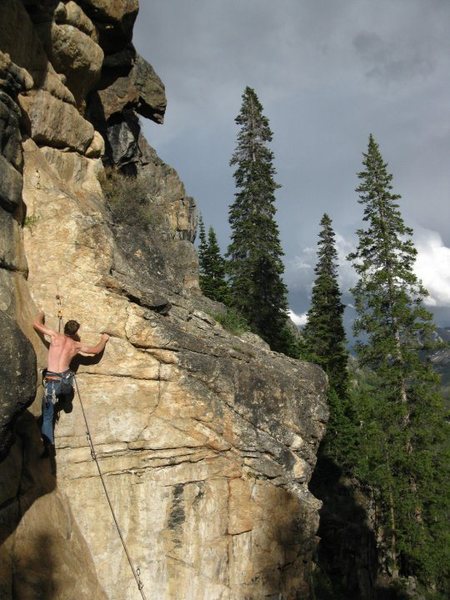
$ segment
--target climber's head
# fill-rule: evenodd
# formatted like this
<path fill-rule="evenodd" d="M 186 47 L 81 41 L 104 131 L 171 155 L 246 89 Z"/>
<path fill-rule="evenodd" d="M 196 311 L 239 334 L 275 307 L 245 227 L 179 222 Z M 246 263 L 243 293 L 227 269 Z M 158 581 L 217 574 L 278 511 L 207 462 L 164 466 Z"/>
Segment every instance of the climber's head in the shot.
<path fill-rule="evenodd" d="M 67 321 L 64 327 L 64 334 L 71 337 L 76 335 L 80 325 L 77 321 L 73 320 L 68 320 L 70 321 Z"/>

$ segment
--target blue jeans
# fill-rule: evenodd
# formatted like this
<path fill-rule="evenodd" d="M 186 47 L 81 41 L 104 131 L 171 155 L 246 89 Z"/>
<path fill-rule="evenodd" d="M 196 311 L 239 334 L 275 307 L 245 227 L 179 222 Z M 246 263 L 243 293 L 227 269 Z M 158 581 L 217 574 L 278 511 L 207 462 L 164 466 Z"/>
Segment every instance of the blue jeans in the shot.
<path fill-rule="evenodd" d="M 73 390 L 73 373 L 69 370 L 59 373 L 47 371 L 44 379 L 45 385 L 45 392 L 42 405 L 42 423 L 41 430 L 44 440 L 54 445 L 54 420 L 55 404 L 60 397 L 71 394 Z M 47 380 L 47 377 L 52 378 Z"/>

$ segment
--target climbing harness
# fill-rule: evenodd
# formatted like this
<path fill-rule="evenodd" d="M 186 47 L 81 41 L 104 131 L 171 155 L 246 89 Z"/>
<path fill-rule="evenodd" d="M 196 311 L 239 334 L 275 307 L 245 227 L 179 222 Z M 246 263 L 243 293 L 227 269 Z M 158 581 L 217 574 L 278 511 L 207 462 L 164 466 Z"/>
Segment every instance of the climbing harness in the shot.
<path fill-rule="evenodd" d="M 144 585 L 140 577 L 140 571 L 139 567 L 135 568 L 130 555 L 123 535 L 120 528 L 106 485 L 100 466 L 90 431 L 86 415 L 82 401 L 76 377 L 74 375 L 74 382 L 81 408 L 86 428 L 86 435 L 88 442 L 92 459 L 95 461 L 98 472 L 109 507 L 121 542 L 139 591 L 143 600 L 147 600 L 143 589 Z"/>

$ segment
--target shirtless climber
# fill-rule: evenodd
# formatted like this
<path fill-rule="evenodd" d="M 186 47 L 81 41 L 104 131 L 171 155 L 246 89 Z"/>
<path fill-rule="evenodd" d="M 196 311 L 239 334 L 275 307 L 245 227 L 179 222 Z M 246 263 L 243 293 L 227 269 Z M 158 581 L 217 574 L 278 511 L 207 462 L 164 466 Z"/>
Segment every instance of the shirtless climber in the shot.
<path fill-rule="evenodd" d="M 73 389 L 73 373 L 70 369 L 70 363 L 77 354 L 88 355 L 95 355 L 103 351 L 109 338 L 107 334 L 103 333 L 99 342 L 94 346 L 87 346 L 81 342 L 77 333 L 80 326 L 78 322 L 73 320 L 67 321 L 64 327 L 64 333 L 59 333 L 44 324 L 45 313 L 41 311 L 34 320 L 33 325 L 34 329 L 46 336 L 50 337 L 50 343 L 48 357 L 48 366 L 44 378 L 45 392 L 42 409 L 42 425 L 41 430 L 46 453 L 47 455 L 50 447 L 54 446 L 54 433 L 53 428 L 54 406 L 59 396 L 70 395 Z"/>

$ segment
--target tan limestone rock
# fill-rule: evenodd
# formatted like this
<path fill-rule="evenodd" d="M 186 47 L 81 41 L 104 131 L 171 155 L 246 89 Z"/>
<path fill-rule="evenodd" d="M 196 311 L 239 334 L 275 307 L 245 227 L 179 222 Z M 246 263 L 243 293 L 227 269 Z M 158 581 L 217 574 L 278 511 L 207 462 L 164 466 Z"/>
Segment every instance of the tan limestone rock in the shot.
<path fill-rule="evenodd" d="M 62 82 L 60 77 L 51 64 L 43 48 L 41 41 L 29 16 L 22 3 L 15 0 L 1 0 L 0 5 L 0 38 L 2 51 L 9 54 L 12 61 L 17 65 L 27 70 L 34 82 L 34 88 L 45 90 L 57 98 L 69 103 L 75 104 L 73 95 Z"/>
<path fill-rule="evenodd" d="M 105 149 L 105 143 L 103 138 L 99 132 L 95 130 L 94 136 L 90 145 L 87 149 L 85 153 L 88 158 L 99 158 L 104 155 Z"/>
<path fill-rule="evenodd" d="M 21 95 L 19 99 L 20 105 L 29 120 L 30 134 L 33 140 L 40 145 L 52 146 L 58 148 L 68 148 L 83 153 L 89 148 L 94 136 L 94 127 L 82 117 L 73 105 L 57 98 L 43 90 L 30 92 L 26 95 Z"/>
<path fill-rule="evenodd" d="M 56 8 L 54 13 L 55 21 L 59 24 L 63 23 L 71 25 L 79 29 L 94 40 L 96 42 L 98 42 L 98 33 L 94 24 L 93 23 L 78 4 L 72 0 L 70 0 L 66 3 L 60 2 Z"/>
<path fill-rule="evenodd" d="M 252 489 L 255 482 L 251 480 L 235 479 L 229 481 L 229 504 L 228 509 L 229 517 L 228 528 L 227 530 L 230 535 L 236 535 L 251 531 L 255 524 L 255 513 L 252 498 Z"/>
<path fill-rule="evenodd" d="M 79 105 L 99 79 L 104 57 L 103 51 L 100 47 L 92 38 L 77 27 L 71 24 L 44 23 L 36 28 L 42 40 L 48 56 L 55 70 L 65 75 L 65 84 L 73 94 Z"/>
<path fill-rule="evenodd" d="M 110 497 L 132 558 L 140 569 L 145 589 L 162 600 L 176 599 L 179 588 L 190 600 L 256 598 L 275 592 L 292 598 L 295 590 L 307 590 L 308 569 L 317 523 L 317 503 L 305 487 L 326 416 L 323 405 L 313 405 L 326 385 L 318 369 L 274 355 L 263 346 L 253 353 L 254 342 L 230 337 L 203 309 L 190 306 L 190 300 L 165 291 L 172 306 L 164 316 L 144 305 L 153 303 L 139 290 L 148 280 L 129 270 L 121 276 L 129 285 L 109 275 L 119 265 L 124 269 L 127 261 L 115 246 L 93 181 L 99 174 L 91 167 L 96 161 L 53 149 L 39 150 L 30 140 L 25 147 L 25 202 L 38 217 L 34 234 L 24 232 L 30 269 L 29 282 L 37 305 L 45 307 L 49 324 L 57 325 L 55 293 L 62 295 L 64 318 L 75 317 L 82 323 L 81 337 L 92 344 L 102 329 L 114 334 L 100 360 L 80 360 L 76 370 L 80 396 Z M 69 499 L 71 511 L 93 557 L 99 583 L 107 592 L 109 600 L 138 599 L 139 593 L 116 531 L 85 437 L 85 424 L 79 396 L 75 396 L 67 412 L 62 412 L 56 428 L 58 488 Z M 79 179 L 74 183 L 65 179 L 71 172 Z M 35 339 L 39 357 L 43 358 L 41 343 Z"/>
<path fill-rule="evenodd" d="M 55 171 L 57 176 L 60 180 L 65 182 L 66 187 L 70 189 L 75 193 L 81 190 L 94 196 L 101 197 L 102 193 L 99 179 L 103 173 L 103 165 L 101 160 L 90 159 L 76 152 L 62 152 L 54 148 L 45 146 L 39 149 L 32 140 L 27 140 L 24 144 L 24 148 L 27 148 L 29 152 L 34 152 L 38 155 L 44 157 L 46 167 L 51 166 Z M 36 184 L 39 185 L 40 178 L 37 174 L 36 179 Z M 94 137 L 93 144 L 96 137 L 94 133 Z"/>
<path fill-rule="evenodd" d="M 154 215 L 152 226 L 149 230 L 135 228 L 131 236 L 126 228 L 115 228 L 116 241 L 126 256 L 128 263 L 137 271 L 141 273 L 143 279 L 148 280 L 156 278 L 169 282 L 172 289 L 178 287 L 184 289 L 198 289 L 198 256 L 192 243 L 195 238 L 197 219 L 196 205 L 193 199 L 187 195 L 184 186 L 175 170 L 160 159 L 141 135 L 139 139 L 139 150 L 141 155 L 140 176 L 145 182 L 145 190 Z"/>

